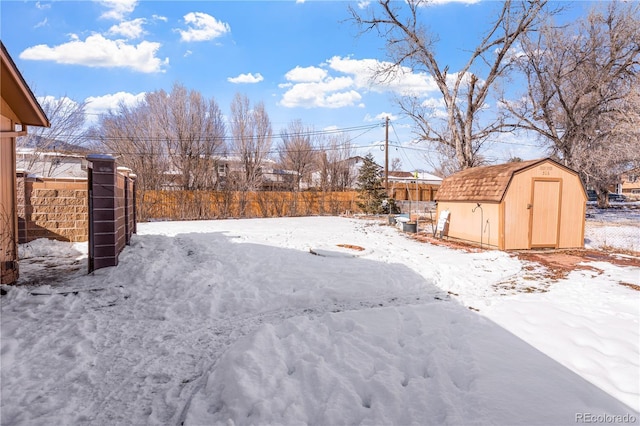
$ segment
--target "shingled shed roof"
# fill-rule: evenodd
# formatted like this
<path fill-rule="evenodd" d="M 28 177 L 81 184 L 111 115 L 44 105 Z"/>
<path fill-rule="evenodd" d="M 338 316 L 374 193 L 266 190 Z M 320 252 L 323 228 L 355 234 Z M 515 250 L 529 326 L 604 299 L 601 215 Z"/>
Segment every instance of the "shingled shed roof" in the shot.
<path fill-rule="evenodd" d="M 478 167 L 467 169 L 452 175 L 444 179 L 437 193 L 436 199 L 439 201 L 470 201 L 499 202 L 501 201 L 512 178 L 515 173 L 548 160 L 553 161 L 548 159 L 541 159 L 519 162 L 514 162 L 493 166 Z"/>

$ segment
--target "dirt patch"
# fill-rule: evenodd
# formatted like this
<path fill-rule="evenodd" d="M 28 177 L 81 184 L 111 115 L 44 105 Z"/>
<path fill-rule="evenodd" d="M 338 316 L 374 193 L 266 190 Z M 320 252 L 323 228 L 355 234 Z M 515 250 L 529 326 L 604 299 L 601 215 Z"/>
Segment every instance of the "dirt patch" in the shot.
<path fill-rule="evenodd" d="M 634 252 L 626 252 L 622 253 L 584 249 L 576 249 L 572 250 L 511 251 L 507 252 L 525 262 L 524 270 L 528 272 L 521 278 L 525 280 L 536 281 L 538 285 L 517 289 L 520 292 L 543 292 L 548 290 L 550 284 L 565 278 L 571 272 L 575 270 L 587 270 L 600 274 L 604 272 L 595 266 L 583 264 L 591 262 L 604 262 L 620 266 L 640 267 L 640 253 Z M 411 236 L 416 240 L 436 245 L 443 246 L 467 252 L 478 252 L 483 251 L 478 247 L 464 242 L 439 239 L 427 234 L 419 234 Z M 634 290 L 640 291 L 640 285 L 622 282 L 618 283 Z M 499 284 L 504 287 L 515 290 L 517 283 L 506 282 Z"/>
<path fill-rule="evenodd" d="M 415 234 L 406 234 L 417 241 L 429 243 L 434 245 L 445 246 L 451 248 L 462 250 L 468 252 L 479 252 L 482 250 L 480 248 L 466 243 L 457 241 L 440 239 L 434 237 L 429 234 L 419 233 Z"/>
<path fill-rule="evenodd" d="M 580 263 L 601 261 L 621 266 L 629 266 L 640 267 L 640 257 L 584 249 L 580 250 L 558 251 L 552 250 L 541 252 L 511 252 L 521 259 L 540 263 L 548 267 L 562 271 L 569 271 L 577 269 L 600 271 L 596 267 L 585 265 L 580 265 Z"/>
<path fill-rule="evenodd" d="M 620 282 L 619 284 L 630 288 L 637 291 L 640 291 L 640 285 L 633 284 L 624 282 Z"/>
<path fill-rule="evenodd" d="M 363 251 L 366 250 L 362 247 L 356 245 L 346 244 L 337 244 L 338 247 L 345 248 L 357 251 Z"/>

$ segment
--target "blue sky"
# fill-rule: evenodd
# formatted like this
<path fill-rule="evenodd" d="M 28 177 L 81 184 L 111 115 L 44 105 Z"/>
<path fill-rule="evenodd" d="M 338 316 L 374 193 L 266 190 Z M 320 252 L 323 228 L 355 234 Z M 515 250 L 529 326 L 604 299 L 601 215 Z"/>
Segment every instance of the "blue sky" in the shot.
<path fill-rule="evenodd" d="M 439 95 L 426 75 L 413 74 L 391 86 L 371 85 L 369 70 L 374 64 L 385 59 L 384 40 L 373 34 L 358 37 L 358 28 L 349 20 L 348 5 L 365 6 L 367 2 L 319 1 L 145 1 L 127 0 L 79 1 L 4 1 L 0 3 L 2 41 L 37 96 L 67 97 L 76 101 L 87 101 L 89 117 L 93 119 L 121 101 L 133 103 L 147 92 L 163 89 L 169 91 L 175 81 L 216 99 L 223 112 L 228 113 L 231 100 L 236 93 L 246 94 L 253 103 L 264 102 L 276 135 L 296 118 L 316 130 L 356 128 L 381 124 L 377 127 L 350 132 L 354 144 L 362 146 L 356 153 L 362 155 L 384 140 L 383 120 L 385 115 L 391 116 L 391 158 L 400 157 L 404 169 L 429 168 L 422 157 L 428 151 L 394 147 L 400 145 L 407 146 L 413 137 L 410 120 L 402 116 L 392 100 L 393 96 L 408 88 L 421 90 L 426 99 Z M 453 70 L 468 56 L 463 50 L 472 48 L 500 4 L 493 1 L 457 1 L 439 0 L 429 9 L 427 25 L 439 36 L 438 57 Z M 490 147 L 486 155 L 494 161 L 504 161 L 514 154 L 525 159 L 541 157 L 541 152 L 533 147 L 531 142 L 508 137 Z M 585 3 L 579 2 L 568 16 L 584 13 Z M 377 147 L 373 149 L 379 159 L 380 151 Z"/>

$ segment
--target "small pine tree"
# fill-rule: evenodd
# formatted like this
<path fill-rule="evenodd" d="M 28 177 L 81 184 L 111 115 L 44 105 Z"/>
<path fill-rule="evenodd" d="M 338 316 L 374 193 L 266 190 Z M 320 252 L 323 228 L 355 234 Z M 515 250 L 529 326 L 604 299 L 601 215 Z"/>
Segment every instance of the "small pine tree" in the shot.
<path fill-rule="evenodd" d="M 377 214 L 385 212 L 385 206 L 383 201 L 387 199 L 386 193 L 382 184 L 382 172 L 379 166 L 375 162 L 371 153 L 364 158 L 364 162 L 360 168 L 357 180 L 358 200 L 357 205 L 366 213 Z"/>

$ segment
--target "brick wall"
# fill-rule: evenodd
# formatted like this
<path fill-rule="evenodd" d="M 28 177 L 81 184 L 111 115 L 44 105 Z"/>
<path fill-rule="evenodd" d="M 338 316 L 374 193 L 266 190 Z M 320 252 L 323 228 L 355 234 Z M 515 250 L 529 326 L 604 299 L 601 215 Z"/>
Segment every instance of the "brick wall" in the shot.
<path fill-rule="evenodd" d="M 46 238 L 64 241 L 79 242 L 88 241 L 88 188 L 86 179 L 46 178 L 38 178 L 28 177 L 24 172 L 18 172 L 17 177 L 18 212 L 19 232 L 19 243 L 25 243 L 38 238 Z"/>

